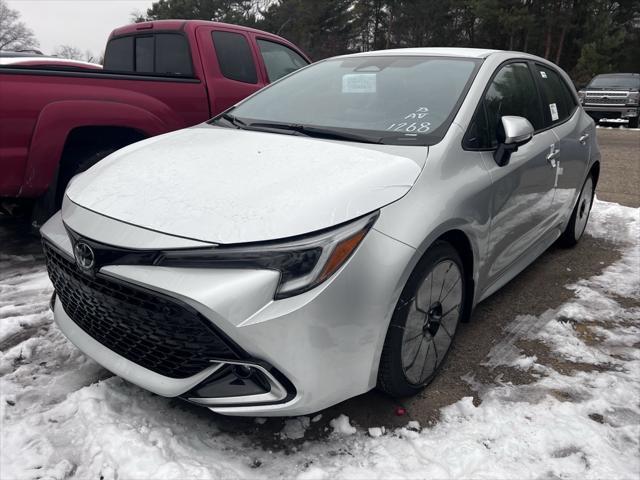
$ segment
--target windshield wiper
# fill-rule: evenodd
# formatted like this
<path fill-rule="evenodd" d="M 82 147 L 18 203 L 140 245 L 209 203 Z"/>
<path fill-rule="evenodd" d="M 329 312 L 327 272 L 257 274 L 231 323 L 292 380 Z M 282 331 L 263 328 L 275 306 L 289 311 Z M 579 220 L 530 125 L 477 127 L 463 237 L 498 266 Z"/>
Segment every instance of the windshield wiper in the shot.
<path fill-rule="evenodd" d="M 342 140 L 365 143 L 374 143 L 378 144 L 382 143 L 382 137 L 375 137 L 347 132 L 335 129 L 303 125 L 299 124 L 293 124 L 270 122 L 256 122 L 246 125 L 251 129 L 255 128 L 257 129 L 264 128 L 272 131 L 280 129 L 301 134 L 312 137 L 329 139 Z"/>
<path fill-rule="evenodd" d="M 243 121 L 233 115 L 229 113 L 223 113 L 220 118 L 221 118 L 225 120 L 238 128 L 243 129 L 247 128 L 247 124 Z"/>

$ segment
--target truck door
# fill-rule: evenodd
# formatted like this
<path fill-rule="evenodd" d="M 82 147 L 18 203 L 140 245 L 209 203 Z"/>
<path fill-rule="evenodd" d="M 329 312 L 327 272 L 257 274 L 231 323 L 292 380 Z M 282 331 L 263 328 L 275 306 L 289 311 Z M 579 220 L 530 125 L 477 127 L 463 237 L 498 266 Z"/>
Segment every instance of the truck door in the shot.
<path fill-rule="evenodd" d="M 222 27 L 212 27 L 204 26 L 197 29 L 197 37 L 204 70 L 207 81 L 207 86 L 211 107 L 211 114 L 216 115 L 263 87 L 267 83 L 259 68 L 256 53 L 252 47 L 251 40 L 244 32 Z"/>

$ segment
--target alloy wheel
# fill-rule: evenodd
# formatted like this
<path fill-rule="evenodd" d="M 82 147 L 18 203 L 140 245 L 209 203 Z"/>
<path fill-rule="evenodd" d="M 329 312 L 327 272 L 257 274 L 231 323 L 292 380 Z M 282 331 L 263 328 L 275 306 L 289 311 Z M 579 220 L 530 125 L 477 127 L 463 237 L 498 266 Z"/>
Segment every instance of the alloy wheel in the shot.
<path fill-rule="evenodd" d="M 414 385 L 422 385 L 428 382 L 442 361 L 451 344 L 462 311 L 463 293 L 462 273 L 454 261 L 446 259 L 440 262 L 428 273 L 410 304 L 402 341 L 402 366 L 407 381 Z"/>

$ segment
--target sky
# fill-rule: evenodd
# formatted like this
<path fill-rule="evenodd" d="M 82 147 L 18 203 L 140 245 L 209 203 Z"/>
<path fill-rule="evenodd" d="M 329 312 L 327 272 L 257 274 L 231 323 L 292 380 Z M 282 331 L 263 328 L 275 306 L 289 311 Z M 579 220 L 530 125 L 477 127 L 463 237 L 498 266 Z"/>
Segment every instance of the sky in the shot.
<path fill-rule="evenodd" d="M 58 45 L 70 45 L 78 48 L 82 51 L 90 50 L 97 58 L 102 54 L 109 34 L 114 28 L 131 23 L 131 16 L 134 11 L 146 12 L 153 2 L 152 0 L 7 0 L 9 7 L 20 12 L 22 21 L 33 31 L 40 44 L 40 49 L 46 54 L 51 54 Z"/>

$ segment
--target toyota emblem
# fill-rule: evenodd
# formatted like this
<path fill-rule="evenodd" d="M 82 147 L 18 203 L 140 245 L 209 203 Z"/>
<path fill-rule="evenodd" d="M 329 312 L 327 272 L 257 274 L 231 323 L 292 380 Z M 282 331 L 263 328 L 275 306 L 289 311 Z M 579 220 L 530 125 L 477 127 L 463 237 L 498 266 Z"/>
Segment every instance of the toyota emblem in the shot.
<path fill-rule="evenodd" d="M 90 246 L 83 242 L 76 242 L 74 249 L 74 254 L 76 262 L 79 267 L 84 270 L 89 270 L 93 268 L 95 261 L 95 256 L 94 252 Z"/>

